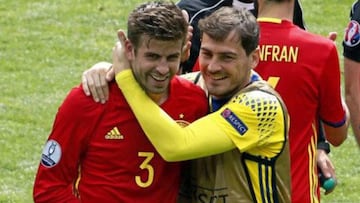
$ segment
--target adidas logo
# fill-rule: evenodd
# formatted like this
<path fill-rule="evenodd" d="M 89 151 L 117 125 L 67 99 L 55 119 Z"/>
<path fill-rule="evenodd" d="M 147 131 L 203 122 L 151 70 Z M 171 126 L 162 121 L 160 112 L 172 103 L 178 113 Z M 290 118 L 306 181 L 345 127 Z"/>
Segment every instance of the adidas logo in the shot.
<path fill-rule="evenodd" d="M 115 127 L 105 135 L 105 139 L 124 139 L 124 136 L 122 135 L 121 134 L 118 129 L 119 128 Z"/>

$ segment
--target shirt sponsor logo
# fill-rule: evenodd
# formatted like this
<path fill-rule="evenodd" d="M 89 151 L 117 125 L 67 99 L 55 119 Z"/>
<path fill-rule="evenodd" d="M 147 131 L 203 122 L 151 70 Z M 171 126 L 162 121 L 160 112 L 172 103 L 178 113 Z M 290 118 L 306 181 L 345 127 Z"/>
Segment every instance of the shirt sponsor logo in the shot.
<path fill-rule="evenodd" d="M 247 132 L 248 128 L 241 120 L 241 119 L 238 118 L 230 109 L 226 108 L 221 114 L 225 119 L 226 120 L 242 135 L 243 135 Z"/>
<path fill-rule="evenodd" d="M 48 168 L 52 168 L 53 167 L 58 163 L 59 163 L 61 156 L 61 147 L 58 142 L 57 142 L 54 140 L 48 140 L 43 150 L 42 155 L 41 163 L 44 167 Z"/>
<path fill-rule="evenodd" d="M 344 40 L 344 42 L 347 46 L 352 47 L 353 47 L 359 44 L 360 42 L 360 26 L 358 22 L 354 20 L 353 20 L 351 21 L 350 21 L 346 29 Z"/>
<path fill-rule="evenodd" d="M 120 132 L 117 127 L 114 127 L 113 129 L 108 132 L 105 136 L 105 139 L 110 140 L 119 140 L 124 139 L 124 137 Z"/>

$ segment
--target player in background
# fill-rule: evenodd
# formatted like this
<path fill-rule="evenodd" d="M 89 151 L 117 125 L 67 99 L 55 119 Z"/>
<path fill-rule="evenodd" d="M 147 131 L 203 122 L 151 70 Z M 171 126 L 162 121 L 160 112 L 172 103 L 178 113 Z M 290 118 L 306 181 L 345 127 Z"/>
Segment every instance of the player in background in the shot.
<path fill-rule="evenodd" d="M 160 154 L 168 161 L 175 161 L 193 159 L 192 164 L 190 184 L 186 189 L 192 189 L 189 193 L 193 202 L 265 202 L 290 202 L 290 170 L 287 140 L 288 117 L 285 106 L 278 95 L 267 83 L 252 75 L 252 69 L 257 65 L 259 58 L 258 46 L 259 30 L 255 17 L 245 9 L 238 10 L 230 7 L 223 7 L 198 22 L 202 35 L 202 40 L 200 54 L 201 76 L 209 94 L 212 113 L 183 128 L 176 126 L 174 121 L 152 102 L 140 88 L 130 70 L 124 71 L 117 75 L 116 80 L 123 92 L 145 132 Z M 128 67 L 122 53 L 114 55 L 120 55 L 120 59 L 114 59 L 114 68 L 116 72 L 122 67 Z"/>
<path fill-rule="evenodd" d="M 182 163 L 177 162 L 169 163 L 164 160 L 145 136 L 122 93 L 114 81 L 109 84 L 109 101 L 105 104 L 100 104 L 84 94 L 81 85 L 72 89 L 60 107 L 55 120 L 52 131 L 44 148 L 35 181 L 33 195 L 35 202 L 103 202 L 144 203 L 164 202 L 175 203 L 178 196 Z M 143 89 L 152 99 L 181 125 L 185 125 L 206 114 L 208 110 L 206 94 L 200 88 L 185 80 L 175 76 L 178 71 L 179 65 L 188 25 L 180 9 L 172 3 L 149 2 L 141 5 L 132 12 L 128 19 L 128 32 L 129 40 L 126 46 L 134 74 Z M 122 36 L 123 32 L 119 31 L 117 36 Z"/>
<path fill-rule="evenodd" d="M 180 8 L 187 11 L 189 15 L 189 22 L 192 26 L 194 30 L 191 42 L 190 56 L 189 59 L 182 63 L 181 67 L 182 69 L 182 73 L 186 73 L 199 70 L 199 65 L 197 60 L 200 48 L 200 36 L 199 29 L 197 25 L 199 20 L 215 11 L 224 6 L 234 7 L 238 9 L 241 8 L 245 8 L 250 11 L 257 17 L 256 1 L 252 0 L 180 0 L 177 4 Z M 295 24 L 304 29 L 305 29 L 305 24 L 303 18 L 301 3 L 297 0 L 295 0 L 294 10 L 294 14 L 293 18 Z"/>
<path fill-rule="evenodd" d="M 345 87 L 345 99 L 351 113 L 351 121 L 352 129 L 359 147 L 360 147 L 360 23 L 360 1 L 356 0 L 353 4 L 350 13 L 350 20 L 346 29 L 343 42 L 344 69 Z"/>
<path fill-rule="evenodd" d="M 258 0 L 258 20 L 261 30 L 259 46 L 260 50 L 260 61 L 255 70 L 277 90 L 282 97 L 288 109 L 290 117 L 290 125 L 289 138 L 291 159 L 292 185 L 292 203 L 315 202 L 320 201 L 316 154 L 318 134 L 317 127 L 319 120 L 329 142 L 335 146 L 339 146 L 347 137 L 348 122 L 349 118 L 347 107 L 342 103 L 340 87 L 341 83 L 339 59 L 335 44 L 329 39 L 308 32 L 298 27 L 292 23 L 294 0 Z M 311 56 L 309 50 L 316 50 L 316 54 Z M 335 174 L 324 174 L 328 176 L 335 176 Z"/>

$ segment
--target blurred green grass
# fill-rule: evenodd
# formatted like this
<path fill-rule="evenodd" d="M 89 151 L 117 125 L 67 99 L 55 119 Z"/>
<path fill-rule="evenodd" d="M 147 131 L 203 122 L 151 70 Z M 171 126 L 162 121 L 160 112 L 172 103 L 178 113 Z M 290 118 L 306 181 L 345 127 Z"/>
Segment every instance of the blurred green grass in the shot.
<path fill-rule="evenodd" d="M 141 0 L 100 1 L 90 0 L 62 0 L 56 1 L 34 0 L 29 1 L 23 0 L 6 1 L 0 0 L 0 167 L 0 202 L 32 202 L 32 186 L 40 158 L 43 145 L 50 131 L 57 109 L 70 89 L 74 86 L 79 84 L 82 72 L 96 62 L 111 59 L 111 49 L 116 39 L 116 30 L 120 28 L 126 28 L 126 16 Z M 327 196 L 323 196 L 323 202 L 360 202 L 358 195 L 360 188 L 360 177 L 359 150 L 352 135 L 348 139 L 342 146 L 332 149 L 331 157 L 336 167 L 339 184 L 334 192 Z M 302 0 L 308 29 L 313 32 L 326 36 L 328 32 L 334 31 L 338 32 L 337 44 L 341 58 L 341 42 L 352 0 Z"/>
<path fill-rule="evenodd" d="M 56 111 L 66 95 L 70 88 L 80 83 L 81 72 L 99 60 L 111 60 L 111 49 L 116 39 L 116 29 L 121 28 L 126 28 L 126 20 L 129 12 L 140 0 L 101 1 L 87 0 L 63 0 L 57 1 L 35 0 L 30 1 L 22 0 L 8 1 L 0 0 L 0 124 L 0 202 L 32 202 L 32 186 L 40 158 L 43 145 L 50 131 Z"/>

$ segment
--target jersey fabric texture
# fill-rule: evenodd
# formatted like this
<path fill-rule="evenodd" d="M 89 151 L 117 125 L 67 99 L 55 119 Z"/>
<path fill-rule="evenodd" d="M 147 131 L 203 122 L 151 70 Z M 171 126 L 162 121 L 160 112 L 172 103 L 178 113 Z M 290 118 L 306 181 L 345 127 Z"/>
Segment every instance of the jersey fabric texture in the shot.
<path fill-rule="evenodd" d="M 169 118 L 159 113 L 159 108 L 148 102 L 141 104 L 156 118 L 151 122 L 145 122 L 149 116 L 139 114 L 141 105 L 134 99 L 128 96 L 132 93 L 142 97 L 147 97 L 140 91 L 130 71 L 117 74 L 116 79 L 132 108 L 147 135 L 160 152 L 162 147 L 174 144 L 174 153 L 178 154 L 179 159 L 188 159 L 206 156 L 207 154 L 196 155 L 201 151 L 206 151 L 213 155 L 219 145 L 223 145 L 223 141 L 228 136 L 235 146 L 221 154 L 192 161 L 192 167 L 189 181 L 191 186 L 188 185 L 184 187 L 190 190 L 190 198 L 195 202 L 290 202 L 290 167 L 287 141 L 287 134 L 288 126 L 286 109 L 278 95 L 264 81 L 255 81 L 238 93 L 217 111 L 196 121 L 185 128 L 180 128 L 173 125 Z M 167 134 L 171 133 L 174 139 L 186 137 L 184 143 L 181 138 L 168 140 L 153 136 L 159 131 Z M 209 145 L 203 145 L 220 134 L 224 135 Z M 154 139 L 160 141 L 160 145 L 155 144 Z"/>
<path fill-rule="evenodd" d="M 342 107 L 340 87 L 340 71 L 339 60 L 336 48 L 333 42 L 323 37 L 312 34 L 301 29 L 290 22 L 285 20 L 269 18 L 258 18 L 261 32 L 259 44 L 260 52 L 260 61 L 255 70 L 276 89 L 283 99 L 288 109 L 290 117 L 290 124 L 289 139 L 291 159 L 292 189 L 292 203 L 314 202 L 318 202 L 320 198 L 316 164 L 317 122 L 317 116 L 326 123 L 334 127 L 343 125 L 345 121 L 345 113 Z M 313 52 L 317 55 L 309 54 Z"/>
<path fill-rule="evenodd" d="M 360 1 L 355 1 L 352 6 L 352 8 L 350 12 L 350 22 L 349 22 L 345 32 L 343 43 L 343 55 L 348 58 L 355 61 L 360 62 Z"/>
<path fill-rule="evenodd" d="M 104 104 L 95 103 L 91 97 L 85 96 L 81 87 L 74 88 L 69 94 L 59 109 L 48 143 L 44 149 L 42 161 L 39 167 L 34 186 L 34 202 L 116 202 L 133 203 L 176 202 L 179 190 L 181 162 L 168 163 L 164 161 L 146 137 L 124 97 L 114 81 L 109 86 L 110 94 L 109 101 Z M 171 82 L 169 98 L 160 106 L 181 125 L 186 125 L 207 113 L 208 109 L 207 98 L 203 90 L 191 83 L 176 76 Z M 142 113 L 147 113 L 145 108 Z"/>

